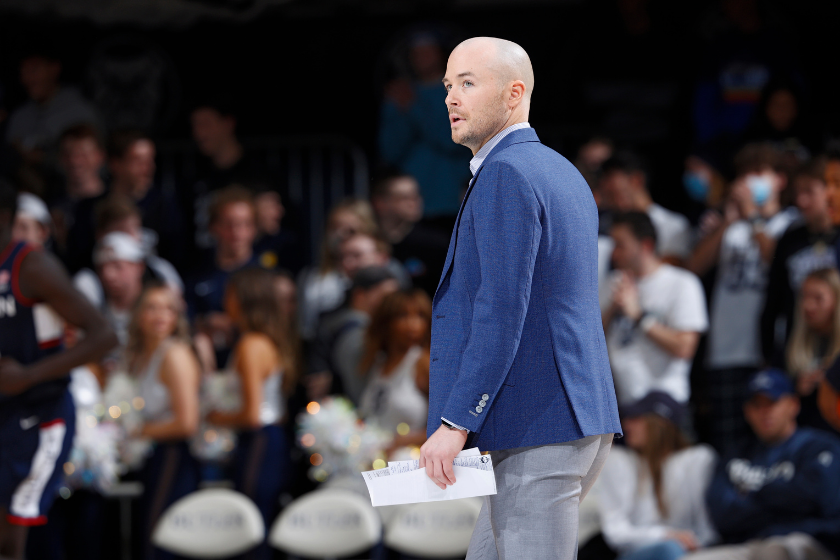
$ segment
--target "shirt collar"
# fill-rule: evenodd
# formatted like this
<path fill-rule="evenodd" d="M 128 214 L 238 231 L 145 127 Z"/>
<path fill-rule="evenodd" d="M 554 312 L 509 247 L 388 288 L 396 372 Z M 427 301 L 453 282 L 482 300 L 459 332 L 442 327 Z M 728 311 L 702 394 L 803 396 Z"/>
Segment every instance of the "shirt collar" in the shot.
<path fill-rule="evenodd" d="M 474 176 L 477 171 L 481 166 L 483 162 L 489 154 L 504 137 L 516 130 L 527 128 L 531 128 L 529 122 L 525 122 L 521 123 L 518 123 L 504 129 L 491 138 L 474 156 L 471 160 L 469 165 L 471 173 Z"/>

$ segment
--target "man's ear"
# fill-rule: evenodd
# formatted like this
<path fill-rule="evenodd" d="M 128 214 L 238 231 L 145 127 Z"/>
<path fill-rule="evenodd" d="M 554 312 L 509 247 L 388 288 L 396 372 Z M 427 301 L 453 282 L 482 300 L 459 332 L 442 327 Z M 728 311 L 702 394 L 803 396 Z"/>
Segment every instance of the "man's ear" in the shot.
<path fill-rule="evenodd" d="M 526 93 L 526 87 L 523 81 L 519 80 L 514 80 L 509 87 L 509 92 L 508 103 L 511 108 L 515 108 L 524 100 Z"/>

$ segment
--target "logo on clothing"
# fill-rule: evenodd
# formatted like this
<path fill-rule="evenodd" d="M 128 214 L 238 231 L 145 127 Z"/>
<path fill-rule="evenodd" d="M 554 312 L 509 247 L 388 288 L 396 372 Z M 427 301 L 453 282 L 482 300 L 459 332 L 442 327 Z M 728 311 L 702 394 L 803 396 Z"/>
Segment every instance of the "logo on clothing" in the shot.
<path fill-rule="evenodd" d="M 26 431 L 38 424 L 39 420 L 38 416 L 33 416 L 26 418 L 20 418 L 20 426 L 22 430 Z"/>
<path fill-rule="evenodd" d="M 5 291 L 8 289 L 11 276 L 9 270 L 2 270 L 0 273 L 0 292 Z"/>
<path fill-rule="evenodd" d="M 0 296 L 0 318 L 9 317 L 14 317 L 16 314 L 16 301 L 12 295 L 5 296 Z"/>

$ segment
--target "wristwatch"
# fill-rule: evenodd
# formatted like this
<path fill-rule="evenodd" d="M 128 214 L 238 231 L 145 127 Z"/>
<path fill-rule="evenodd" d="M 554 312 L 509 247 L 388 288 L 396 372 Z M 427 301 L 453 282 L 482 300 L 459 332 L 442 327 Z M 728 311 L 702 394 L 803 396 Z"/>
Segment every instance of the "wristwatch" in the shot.
<path fill-rule="evenodd" d="M 637 321 L 635 325 L 638 328 L 643 332 L 646 333 L 658 322 L 655 317 L 647 312 L 643 312 Z"/>

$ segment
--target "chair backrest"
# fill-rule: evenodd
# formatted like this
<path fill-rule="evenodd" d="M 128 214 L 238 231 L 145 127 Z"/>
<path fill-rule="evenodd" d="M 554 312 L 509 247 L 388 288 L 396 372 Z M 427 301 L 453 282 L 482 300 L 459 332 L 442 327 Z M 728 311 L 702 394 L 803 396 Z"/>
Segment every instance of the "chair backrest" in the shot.
<path fill-rule="evenodd" d="M 390 548 L 402 553 L 423 558 L 451 558 L 465 555 L 482 505 L 482 498 L 468 498 L 459 500 L 419 503 L 402 506 L 390 520 L 386 526 L 384 542 Z"/>
<path fill-rule="evenodd" d="M 191 558 L 224 558 L 245 552 L 263 541 L 265 536 L 265 524 L 255 504 L 243 494 L 228 489 L 212 488 L 197 491 L 177 501 L 164 512 L 152 536 L 152 542 L 161 549 Z"/>
<path fill-rule="evenodd" d="M 357 554 L 373 547 L 381 539 L 381 523 L 380 518 L 367 499 L 353 492 L 340 489 L 325 489 L 312 492 L 299 498 L 287 506 L 275 522 L 269 533 L 269 544 L 289 554 L 311 557 L 343 557 Z"/>

